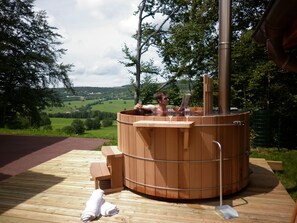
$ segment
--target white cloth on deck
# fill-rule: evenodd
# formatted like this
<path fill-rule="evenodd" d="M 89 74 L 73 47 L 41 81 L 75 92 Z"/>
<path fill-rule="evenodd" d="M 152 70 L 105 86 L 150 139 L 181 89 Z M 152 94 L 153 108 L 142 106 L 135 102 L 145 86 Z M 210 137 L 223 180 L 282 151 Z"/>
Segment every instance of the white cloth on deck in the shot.
<path fill-rule="evenodd" d="M 112 216 L 118 213 L 119 211 L 116 205 L 110 203 L 103 200 L 101 207 L 100 212 L 102 216 Z"/>
<path fill-rule="evenodd" d="M 81 217 L 81 221 L 85 222 L 89 222 L 99 217 L 100 215 L 105 216 L 111 216 L 117 214 L 119 211 L 116 205 L 107 202 L 103 199 L 104 191 L 100 189 L 95 189 L 97 190 L 94 190 L 91 196 L 87 202 L 84 210 L 82 213 Z"/>
<path fill-rule="evenodd" d="M 85 222 L 91 221 L 99 217 L 100 213 L 100 209 L 103 197 L 104 192 L 100 189 L 95 189 L 97 190 L 94 190 L 91 196 L 87 202 L 84 211 L 82 212 L 81 219 L 84 223 Z"/>

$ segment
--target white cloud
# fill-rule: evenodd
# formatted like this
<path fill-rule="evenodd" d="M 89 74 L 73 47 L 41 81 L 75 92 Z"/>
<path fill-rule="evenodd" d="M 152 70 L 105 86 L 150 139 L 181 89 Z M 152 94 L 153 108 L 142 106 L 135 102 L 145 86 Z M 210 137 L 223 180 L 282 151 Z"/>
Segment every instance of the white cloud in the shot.
<path fill-rule="evenodd" d="M 123 42 L 129 40 L 132 33 L 127 32 L 127 29 L 122 29 L 120 25 L 125 20 L 129 20 L 133 13 L 131 3 L 120 0 L 110 2 L 97 0 L 65 0 L 61 1 L 55 0 L 48 1 L 38 0 L 34 3 L 37 5 L 37 10 L 46 10 L 49 24 L 58 28 L 59 33 L 63 36 L 63 48 L 67 49 L 66 55 L 63 56 L 62 61 L 65 63 L 75 64 L 73 70 L 69 75 L 75 86 L 120 86 L 130 82 L 127 70 L 118 62 L 123 56 L 121 49 Z"/>
<path fill-rule="evenodd" d="M 97 19 L 110 21 L 111 20 L 117 20 L 122 18 L 133 12 L 131 1 L 115 0 L 110 1 L 102 0 L 76 0 L 76 4 L 77 8 L 81 10 L 85 10 L 86 12 L 92 16 Z"/>
<path fill-rule="evenodd" d="M 62 47 L 68 50 L 63 57 L 62 62 L 72 64 L 75 66 L 69 76 L 75 86 L 95 86 L 106 87 L 121 86 L 130 83 L 130 75 L 127 69 L 117 61 L 123 60 L 122 47 L 126 42 L 132 51 L 136 44 L 135 40 L 130 37 L 136 32 L 137 26 L 137 16 L 132 15 L 137 8 L 138 0 L 128 0 L 130 1 L 118 0 L 107 1 L 105 0 L 52 0 L 36 0 L 35 4 L 38 8 L 47 12 L 49 24 L 58 28 L 59 33 L 64 37 Z"/>

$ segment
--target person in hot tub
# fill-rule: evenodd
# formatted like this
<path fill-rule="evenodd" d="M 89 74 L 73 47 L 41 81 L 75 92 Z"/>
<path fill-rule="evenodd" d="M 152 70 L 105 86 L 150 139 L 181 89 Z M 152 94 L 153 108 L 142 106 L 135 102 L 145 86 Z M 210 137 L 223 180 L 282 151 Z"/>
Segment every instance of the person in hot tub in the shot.
<path fill-rule="evenodd" d="M 158 103 L 158 105 L 154 105 L 150 104 L 146 105 L 143 105 L 139 103 L 134 106 L 134 109 L 143 109 L 149 111 L 151 111 L 154 115 L 161 116 L 166 116 L 166 112 L 167 106 L 169 102 L 169 98 L 167 94 L 163 91 L 161 91 L 154 94 L 154 98 Z"/>

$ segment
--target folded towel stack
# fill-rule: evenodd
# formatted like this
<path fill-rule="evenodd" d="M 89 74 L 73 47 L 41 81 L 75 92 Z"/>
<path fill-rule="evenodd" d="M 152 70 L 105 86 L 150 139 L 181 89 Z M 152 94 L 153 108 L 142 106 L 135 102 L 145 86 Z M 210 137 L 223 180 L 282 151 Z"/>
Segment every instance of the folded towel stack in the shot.
<path fill-rule="evenodd" d="M 82 213 L 81 218 L 82 222 L 88 222 L 93 220 L 99 217 L 100 215 L 105 216 L 111 216 L 117 214 L 119 211 L 116 205 L 110 203 L 105 201 L 103 198 L 103 194 L 104 194 L 103 190 L 99 189 L 95 190 L 94 190 L 91 196 L 87 202 L 86 207 Z"/>

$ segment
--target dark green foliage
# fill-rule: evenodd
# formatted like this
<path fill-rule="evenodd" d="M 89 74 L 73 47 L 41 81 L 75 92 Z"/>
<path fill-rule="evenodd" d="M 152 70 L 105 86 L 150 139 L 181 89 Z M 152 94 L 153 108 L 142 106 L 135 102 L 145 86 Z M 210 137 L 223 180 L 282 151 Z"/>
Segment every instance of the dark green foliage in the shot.
<path fill-rule="evenodd" d="M 57 61 L 66 50 L 57 47 L 61 44 L 58 40 L 61 36 L 55 32 L 55 28 L 51 27 L 47 24 L 46 16 L 45 12 L 33 12 L 33 0 L 15 1 L 17 0 L 2 0 L 0 6 L 0 114 L 0 126 L 4 126 L 8 123 L 12 122 L 20 116 L 24 118 L 27 117 L 31 126 L 39 126 L 41 118 L 40 111 L 50 104 L 55 104 L 60 103 L 58 95 L 48 87 L 62 82 L 66 88 L 71 88 L 71 83 L 67 75 L 72 65 L 58 64 Z"/>
<path fill-rule="evenodd" d="M 84 124 L 86 128 L 86 130 L 90 130 L 93 129 L 93 123 L 92 119 L 89 118 L 85 120 Z"/>
<path fill-rule="evenodd" d="M 189 80 L 206 73 L 211 75 L 216 74 L 217 46 L 217 40 L 218 36 L 215 31 L 216 17 L 217 8 L 214 1 L 206 1 L 200 5 L 194 2 L 178 14 L 179 18 L 177 23 L 172 23 L 171 27 L 165 35 L 166 37 L 160 45 L 160 52 L 163 58 L 163 61 L 170 76 L 174 76 L 178 78 L 186 78 Z M 208 14 L 208 16 L 200 16 L 204 13 Z M 183 23 L 179 22 L 183 21 Z"/>
<path fill-rule="evenodd" d="M 66 126 L 62 128 L 62 132 L 66 133 L 67 134 L 71 135 L 75 133 L 74 127 L 72 126 Z"/>
<path fill-rule="evenodd" d="M 63 101 L 67 101 L 80 100 L 82 96 L 85 100 L 94 100 L 98 99 L 97 103 L 99 104 L 103 101 L 110 100 L 114 100 L 119 98 L 127 100 L 133 99 L 133 94 L 130 90 L 131 86 L 129 85 L 125 85 L 127 86 L 115 87 L 73 87 L 74 93 L 64 88 L 55 88 L 54 90 L 58 92 L 59 95 Z"/>
<path fill-rule="evenodd" d="M 27 117 L 19 116 L 21 115 L 16 115 L 16 116 L 9 118 L 5 124 L 6 129 L 7 128 L 14 129 L 25 129 L 30 127 L 30 121 Z"/>
<path fill-rule="evenodd" d="M 53 129 L 51 125 L 44 125 L 46 126 L 42 126 L 41 129 L 44 130 L 48 131 L 52 131 Z"/>
<path fill-rule="evenodd" d="M 84 123 L 84 124 L 86 128 L 86 130 L 89 130 L 100 129 L 101 125 L 100 119 L 97 117 L 92 119 L 90 118 L 86 119 Z"/>
<path fill-rule="evenodd" d="M 252 35 L 270 0 L 260 1 L 245 1 L 233 0 L 232 5 L 231 28 L 232 32 L 231 53 L 231 92 L 230 105 L 245 110 L 250 111 L 252 120 L 255 111 L 264 111 L 268 113 L 270 118 L 268 125 L 260 127 L 267 129 L 267 141 L 270 145 L 291 147 L 296 148 L 297 128 L 292 127 L 286 123 L 294 121 L 297 113 L 297 102 L 296 98 L 297 92 L 297 75 L 279 68 L 271 61 L 264 46 L 259 46 L 252 40 Z M 170 82 L 174 79 L 187 82 L 187 88 L 191 95 L 191 105 L 202 105 L 202 91 L 203 87 L 202 82 L 201 75 L 206 74 L 212 75 L 214 80 L 214 106 L 217 106 L 218 88 L 218 39 L 219 35 L 217 27 L 218 23 L 218 1 L 207 0 L 205 1 L 156 1 L 156 5 L 162 2 L 162 9 L 179 7 L 179 10 L 171 16 L 169 28 L 157 33 L 153 36 L 154 40 L 150 40 L 158 47 L 158 52 L 162 60 L 165 67 L 161 74 Z M 170 15 L 170 10 L 163 10 L 164 17 Z M 293 49 L 289 49 L 290 53 L 297 55 L 296 47 Z M 254 129 L 255 134 L 262 134 Z"/>
<path fill-rule="evenodd" d="M 175 106 L 180 106 L 182 99 L 184 95 L 182 95 L 180 89 L 177 85 L 177 83 L 178 82 L 174 81 L 171 83 L 165 88 L 164 89 L 168 95 L 169 97 L 169 104 Z"/>
<path fill-rule="evenodd" d="M 102 126 L 105 127 L 112 126 L 113 122 L 113 121 L 109 119 L 106 119 L 102 120 Z"/>
<path fill-rule="evenodd" d="M 83 134 L 85 131 L 85 129 L 83 121 L 79 119 L 75 119 L 71 124 L 71 128 L 72 127 L 75 134 Z"/>
<path fill-rule="evenodd" d="M 62 128 L 62 132 L 66 133 L 67 134 L 76 134 L 81 135 L 85 133 L 85 130 L 93 130 L 100 129 L 101 127 L 101 122 L 99 118 L 97 117 L 93 118 L 88 118 L 83 122 L 82 120 L 78 119 L 73 120 L 73 121 L 70 126 L 66 126 Z"/>
<path fill-rule="evenodd" d="M 51 126 L 51 122 L 49 118 L 46 113 L 40 113 L 40 119 L 35 123 L 31 123 L 31 121 L 30 117 L 26 116 L 22 116 L 18 114 L 12 118 L 7 119 L 5 127 L 7 128 L 14 129 L 24 129 L 32 127 L 35 128 L 47 126 L 48 130 Z"/>
<path fill-rule="evenodd" d="M 233 71 L 231 79 L 231 98 L 232 105 L 246 110 L 251 111 L 251 125 L 255 134 L 253 146 L 269 146 L 284 147 L 292 149 L 297 149 L 297 129 L 295 128 L 297 109 L 297 102 L 296 98 L 297 92 L 297 75 L 283 70 L 279 68 L 269 59 L 265 48 L 257 46 L 252 40 L 252 31 L 247 31 L 242 33 L 241 38 L 234 44 L 233 53 Z M 265 113 L 262 117 L 258 115 Z"/>
<path fill-rule="evenodd" d="M 78 110 L 74 112 L 70 113 L 61 113 L 49 114 L 49 117 L 54 118 L 90 118 L 98 117 L 100 120 L 108 118 L 109 119 L 115 120 L 117 116 L 115 113 L 98 111 L 97 110 L 93 111 L 85 111 L 78 108 Z"/>
<path fill-rule="evenodd" d="M 143 80 L 141 86 L 141 91 L 140 98 L 143 104 L 151 104 L 156 103 L 153 97 L 157 90 L 159 86 L 159 84 L 151 78 L 151 76 L 146 75 Z"/>
<path fill-rule="evenodd" d="M 49 117 L 46 113 L 42 112 L 41 114 L 40 112 L 40 121 L 39 126 L 50 126 L 51 124 L 50 118 Z"/>

